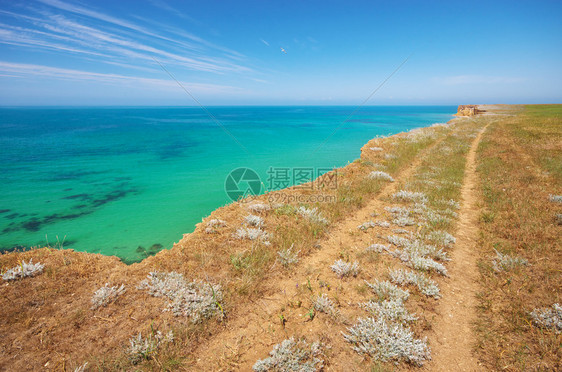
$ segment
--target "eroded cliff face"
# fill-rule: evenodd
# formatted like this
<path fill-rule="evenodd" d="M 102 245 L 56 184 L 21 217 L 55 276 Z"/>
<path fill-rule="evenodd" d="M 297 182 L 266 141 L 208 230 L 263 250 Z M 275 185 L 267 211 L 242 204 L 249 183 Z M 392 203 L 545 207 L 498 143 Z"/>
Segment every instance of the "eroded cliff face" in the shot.
<path fill-rule="evenodd" d="M 456 116 L 473 116 L 478 114 L 484 112 L 484 110 L 480 110 L 477 105 L 460 105 L 459 104 L 458 109 Z"/>

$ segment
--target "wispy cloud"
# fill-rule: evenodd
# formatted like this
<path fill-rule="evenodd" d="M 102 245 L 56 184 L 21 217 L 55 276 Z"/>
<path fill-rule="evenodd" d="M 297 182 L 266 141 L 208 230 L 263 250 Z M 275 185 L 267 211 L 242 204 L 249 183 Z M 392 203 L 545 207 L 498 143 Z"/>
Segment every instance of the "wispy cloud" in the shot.
<path fill-rule="evenodd" d="M 261 38 L 260 37 L 260 41 L 264 44 L 269 47 L 270 45 L 267 41 Z"/>
<path fill-rule="evenodd" d="M 169 90 L 174 89 L 179 89 L 176 82 L 170 80 L 112 74 L 61 68 L 41 65 L 15 63 L 0 61 L 0 75 L 21 78 L 29 78 L 34 76 L 38 76 L 75 81 L 94 81 L 100 83 L 117 85 L 128 84 L 136 86 L 140 85 L 154 87 L 165 88 Z M 181 82 L 186 88 L 195 92 L 204 93 L 233 93 L 240 92 L 243 90 L 233 86 L 187 82 Z"/>
<path fill-rule="evenodd" d="M 46 7 L 38 8 L 26 6 L 26 14 L 0 10 L 2 14 L 28 24 L 26 28 L 21 25 L 0 24 L 0 43 L 22 47 L 42 49 L 77 55 L 104 57 L 99 62 L 110 63 L 153 65 L 153 57 L 157 57 L 168 65 L 175 65 L 193 70 L 223 74 L 228 72 L 243 73 L 251 72 L 251 69 L 241 64 L 244 59 L 243 55 L 230 49 L 217 45 L 186 31 L 174 29 L 165 25 L 150 28 L 128 20 L 115 17 L 84 6 L 59 0 L 38 0 Z M 156 1 L 161 6 L 166 7 L 166 3 Z"/>
<path fill-rule="evenodd" d="M 162 0 L 148 0 L 152 5 L 175 15 L 181 18 L 186 19 L 194 23 L 199 23 L 198 21 L 184 13 L 169 5 L 169 4 Z"/>

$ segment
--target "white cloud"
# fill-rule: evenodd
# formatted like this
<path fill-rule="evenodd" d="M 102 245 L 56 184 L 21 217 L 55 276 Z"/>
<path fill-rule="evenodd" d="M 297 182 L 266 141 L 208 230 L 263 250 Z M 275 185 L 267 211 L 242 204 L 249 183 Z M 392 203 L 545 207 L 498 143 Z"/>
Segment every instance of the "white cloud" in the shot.
<path fill-rule="evenodd" d="M 260 41 L 264 44 L 269 47 L 270 45 L 267 41 L 261 38 L 260 37 Z"/>

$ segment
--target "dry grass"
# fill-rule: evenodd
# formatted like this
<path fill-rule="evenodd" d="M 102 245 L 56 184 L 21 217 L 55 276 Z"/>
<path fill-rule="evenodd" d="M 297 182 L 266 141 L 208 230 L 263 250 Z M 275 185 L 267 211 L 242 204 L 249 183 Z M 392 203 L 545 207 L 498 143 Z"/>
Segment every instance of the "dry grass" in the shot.
<path fill-rule="evenodd" d="M 562 366 L 561 336 L 554 332 L 538 328 L 533 324 L 530 313 L 535 307 L 548 307 L 561 300 L 562 278 L 560 274 L 560 263 L 562 259 L 560 228 L 555 219 L 556 213 L 560 213 L 561 207 L 549 201 L 549 194 L 560 194 L 562 190 L 562 105 L 557 105 L 527 107 L 515 116 L 503 117 L 491 126 L 484 137 L 478 152 L 478 171 L 481 178 L 481 190 L 484 203 L 480 219 L 481 239 L 481 259 L 480 266 L 482 290 L 479 295 L 478 350 L 481 359 L 488 368 L 498 370 L 518 371 L 525 370 L 560 370 Z M 530 265 L 516 266 L 507 271 L 495 271 L 489 258 L 495 255 L 494 249 L 503 254 L 526 259 Z"/>

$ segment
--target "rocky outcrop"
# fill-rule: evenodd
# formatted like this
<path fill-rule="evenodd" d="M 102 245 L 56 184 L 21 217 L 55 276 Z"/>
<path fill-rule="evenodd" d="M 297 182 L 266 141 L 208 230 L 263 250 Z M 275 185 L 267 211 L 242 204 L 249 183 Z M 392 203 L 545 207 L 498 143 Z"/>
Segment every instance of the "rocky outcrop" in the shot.
<path fill-rule="evenodd" d="M 458 109 L 456 116 L 473 116 L 478 114 L 484 112 L 484 110 L 480 110 L 477 105 L 460 105 L 459 104 Z"/>

